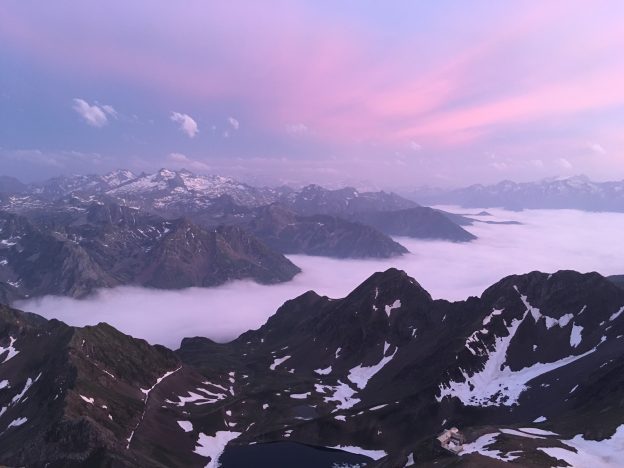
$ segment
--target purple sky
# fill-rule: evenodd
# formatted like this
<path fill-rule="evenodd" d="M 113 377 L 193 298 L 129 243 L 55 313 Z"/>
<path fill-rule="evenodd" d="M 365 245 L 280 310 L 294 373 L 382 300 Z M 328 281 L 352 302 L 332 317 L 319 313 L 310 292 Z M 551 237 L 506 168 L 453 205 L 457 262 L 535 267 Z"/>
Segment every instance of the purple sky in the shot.
<path fill-rule="evenodd" d="M 624 2 L 614 1 L 399 1 L 183 1 L 82 1 L 32 2 L 4 0 L 0 3 L 0 170 L 27 180 L 65 172 L 102 172 L 119 166 L 142 171 L 166 166 L 233 175 L 247 179 L 329 183 L 368 181 L 385 189 L 427 184 L 445 186 L 510 179 L 523 180 L 583 172 L 596 179 L 624 179 Z"/>

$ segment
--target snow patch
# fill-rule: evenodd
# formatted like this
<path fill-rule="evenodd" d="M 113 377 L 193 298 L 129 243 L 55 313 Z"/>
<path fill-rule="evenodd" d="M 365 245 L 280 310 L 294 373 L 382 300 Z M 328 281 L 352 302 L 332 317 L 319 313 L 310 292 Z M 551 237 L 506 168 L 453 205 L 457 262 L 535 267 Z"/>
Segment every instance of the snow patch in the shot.
<path fill-rule="evenodd" d="M 371 450 L 353 446 L 344 446 L 338 445 L 340 446 L 328 447 L 331 448 L 336 449 L 352 453 L 361 455 L 366 456 L 374 460 L 378 460 L 388 455 L 384 450 Z"/>
<path fill-rule="evenodd" d="M 511 324 L 507 327 L 508 335 L 496 339 L 494 346 L 481 370 L 476 372 L 471 377 L 466 371 L 461 370 L 463 381 L 451 381 L 447 384 L 440 384 L 440 395 L 435 398 L 440 402 L 446 396 L 459 398 L 465 406 L 509 406 L 517 404 L 520 394 L 527 389 L 527 383 L 539 376 L 566 365 L 584 357 L 596 350 L 596 347 L 580 355 L 572 355 L 550 363 L 538 363 L 514 372 L 505 364 L 508 348 L 519 326 L 522 322 L 533 309 L 529 304 L 527 310 L 521 319 L 514 319 Z"/>
<path fill-rule="evenodd" d="M 558 434 L 553 432 L 537 428 L 520 428 L 518 429 L 522 431 L 531 434 L 541 435 L 552 436 L 557 436 Z"/>
<path fill-rule="evenodd" d="M 281 358 L 275 358 L 273 362 L 270 366 L 270 370 L 272 370 L 273 371 L 277 369 L 275 368 L 287 360 L 291 358 L 291 356 L 285 356 Z"/>
<path fill-rule="evenodd" d="M 396 348 L 392 355 L 383 357 L 378 364 L 371 366 L 364 366 L 360 365 L 353 368 L 349 371 L 348 379 L 355 384 L 360 389 L 364 389 L 371 378 L 376 374 L 389 362 L 390 362 L 395 355 L 397 351 Z"/>
<path fill-rule="evenodd" d="M 320 375 L 327 375 L 331 373 L 332 371 L 332 366 L 329 366 L 329 367 L 322 369 L 316 369 L 314 372 Z"/>
<path fill-rule="evenodd" d="M 528 433 L 519 431 L 514 429 L 510 429 L 502 428 L 503 429 L 498 429 L 503 433 L 527 438 L 536 439 L 542 439 L 545 438 L 541 436 Z"/>
<path fill-rule="evenodd" d="M 223 431 L 218 431 L 213 437 L 200 432 L 197 442 L 197 445 L 193 451 L 199 455 L 210 458 L 210 462 L 206 465 L 206 468 L 217 468 L 220 466 L 219 459 L 228 443 L 241 435 L 241 432 Z"/>
<path fill-rule="evenodd" d="M 380 405 L 369 408 L 370 411 L 373 411 L 381 409 L 389 405 L 385 404 L 381 404 L 383 405 Z"/>
<path fill-rule="evenodd" d="M 28 390 L 33 384 L 34 383 L 38 381 L 42 374 L 41 373 L 33 380 L 29 377 L 26 382 L 24 386 L 24 387 L 20 393 L 14 396 L 10 404 L 10 405 L 14 405 L 20 402 L 22 398 Z"/>
<path fill-rule="evenodd" d="M 385 311 L 388 316 L 389 317 L 390 317 L 392 310 L 396 309 L 401 307 L 401 301 L 397 299 L 397 300 L 394 301 L 393 304 L 385 306 Z"/>
<path fill-rule="evenodd" d="M 177 421 L 177 423 L 184 431 L 185 432 L 190 432 L 193 430 L 193 426 L 191 422 L 190 421 L 186 421 L 182 420 L 184 421 Z"/>
<path fill-rule="evenodd" d="M 501 315 L 503 311 L 503 309 L 494 309 L 489 315 L 485 317 L 482 323 L 484 326 L 489 324 L 490 323 L 492 318 L 496 316 Z"/>
<path fill-rule="evenodd" d="M 582 339 L 582 335 L 583 327 L 579 325 L 573 324 L 570 335 L 570 344 L 572 347 L 576 347 L 581 343 Z"/>
<path fill-rule="evenodd" d="M 208 393 L 211 395 L 209 397 L 190 391 L 187 392 L 188 396 L 181 395 L 177 396 L 178 402 L 167 399 L 165 402 L 170 404 L 174 404 L 181 407 L 186 405 L 188 403 L 192 403 L 198 405 L 212 404 L 224 399 L 226 395 L 222 394 L 212 394 L 212 393 L 200 388 L 196 388 L 197 391 L 203 391 L 204 393 Z"/>
<path fill-rule="evenodd" d="M 330 395 L 322 397 L 326 403 L 331 402 L 337 402 L 336 410 L 349 409 L 361 401 L 357 398 L 353 398 L 356 392 L 348 385 L 340 381 L 339 380 L 337 386 L 315 384 L 315 391 L 324 395 L 328 392 L 332 392 Z"/>
<path fill-rule="evenodd" d="M 616 312 L 610 316 L 609 320 L 612 321 L 618 318 L 624 311 L 624 306 L 623 306 Z"/>
<path fill-rule="evenodd" d="M 94 398 L 87 397 L 81 394 L 80 395 L 81 399 L 88 403 L 89 404 L 93 405 L 94 403 Z"/>
<path fill-rule="evenodd" d="M 13 420 L 7 427 L 7 429 L 13 427 L 18 427 L 22 425 L 27 422 L 27 418 L 25 417 L 21 417 L 23 418 L 18 418 Z"/>
<path fill-rule="evenodd" d="M 7 362 L 18 354 L 19 354 L 19 351 L 14 348 L 14 345 L 17 340 L 11 336 L 9 338 L 10 342 L 8 346 L 4 347 L 0 346 L 0 356 L 4 354 L 4 353 L 8 351 L 8 353 L 6 357 L 2 362 L 3 363 Z"/>
<path fill-rule="evenodd" d="M 473 453 L 478 453 L 484 456 L 504 461 L 504 462 L 515 460 L 518 456 L 507 454 L 503 454 L 501 451 L 487 448 L 496 442 L 496 438 L 501 434 L 497 432 L 480 436 L 478 439 L 471 443 L 464 444 L 459 456 L 461 456 Z"/>
<path fill-rule="evenodd" d="M 580 434 L 569 440 L 560 440 L 570 449 L 559 447 L 543 447 L 537 448 L 552 457 L 563 460 L 570 465 L 576 467 L 613 468 L 622 466 L 622 453 L 624 453 L 624 425 L 621 425 L 611 437 L 600 441 L 586 440 Z"/>

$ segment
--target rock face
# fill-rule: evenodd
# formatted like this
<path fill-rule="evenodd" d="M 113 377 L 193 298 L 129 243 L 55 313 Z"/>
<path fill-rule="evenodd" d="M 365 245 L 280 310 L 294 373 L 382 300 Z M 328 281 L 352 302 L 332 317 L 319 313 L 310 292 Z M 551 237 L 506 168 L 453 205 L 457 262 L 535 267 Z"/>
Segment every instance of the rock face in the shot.
<path fill-rule="evenodd" d="M 13 177 L 6 176 L 0 175 L 0 193 L 22 193 L 27 190 L 27 186 L 17 179 Z"/>
<path fill-rule="evenodd" d="M 248 230 L 272 248 L 285 254 L 300 253 L 341 258 L 364 258 L 369 257 L 386 258 L 404 254 L 408 251 L 401 245 L 372 227 L 357 223 L 344 220 L 335 216 L 324 215 L 301 216 L 276 204 L 258 208 L 254 214 L 254 218 L 243 226 Z"/>
<path fill-rule="evenodd" d="M 617 285 L 624 288 L 624 275 L 611 275 L 613 276 L 609 276 L 608 279 Z"/>
<path fill-rule="evenodd" d="M 266 284 L 283 282 L 291 279 L 301 270 L 292 263 L 240 228 L 232 226 L 222 226 L 210 231 L 202 229 L 186 220 L 171 223 L 172 230 L 151 250 L 147 263 L 141 270 L 138 276 L 140 284 L 153 287 L 172 289 L 194 286 L 213 286 L 235 279 L 251 278 Z"/>
<path fill-rule="evenodd" d="M 102 176 L 96 175 L 76 175 L 56 177 L 37 184 L 31 184 L 28 188 L 28 192 L 34 195 L 37 195 L 49 200 L 53 200 L 73 193 L 84 194 L 90 194 L 101 193 L 114 188 L 128 182 L 137 176 L 130 171 L 124 170 L 116 170 Z"/>
<path fill-rule="evenodd" d="M 256 188 L 227 177 L 198 175 L 186 170 L 174 171 L 167 169 L 162 169 L 152 174 L 142 174 L 136 178 L 107 191 L 107 195 L 136 206 L 155 211 L 165 216 L 184 214 L 188 215 L 211 205 L 211 201 L 222 196 L 229 196 L 237 205 L 246 206 L 258 206 L 273 202 L 279 194 L 274 189 Z"/>
<path fill-rule="evenodd" d="M 260 329 L 248 332 L 229 344 L 217 344 L 202 337 L 186 339 L 175 353 L 119 333 L 105 324 L 78 329 L 3 307 L 0 314 L 0 463 L 12 466 L 153 466 L 216 466 L 219 458 L 224 468 L 240 466 L 240 460 L 252 460 L 255 466 L 278 466 L 294 454 L 296 460 L 316 460 L 316 466 L 363 462 L 376 467 L 424 466 L 502 466 L 512 460 L 519 466 L 548 467 L 596 454 L 617 456 L 624 424 L 624 291 L 600 275 L 563 271 L 550 275 L 538 272 L 504 278 L 479 297 L 453 303 L 434 299 L 414 280 L 401 271 L 392 269 L 369 278 L 344 299 L 334 300 L 309 292 L 284 304 Z M 440 450 L 435 440 L 444 428 L 458 427 L 467 441 L 458 458 Z"/>
<path fill-rule="evenodd" d="M 49 294 L 83 297 L 97 288 L 125 285 L 138 285 L 168 289 L 174 289 L 195 286 L 212 286 L 236 279 L 248 278 L 263 283 L 273 283 L 291 280 L 300 270 L 287 259 L 238 227 L 221 227 L 209 230 L 201 228 L 185 219 L 169 220 L 110 202 L 87 202 L 71 197 L 64 202 L 26 211 L 28 217 L 0 211 L 0 284 L 5 284 L 0 293 L 9 301 L 16 298 Z"/>
<path fill-rule="evenodd" d="M 329 190 L 317 185 L 309 185 L 299 191 L 288 193 L 280 197 L 280 202 L 300 215 L 328 214 L 348 218 L 355 213 L 374 211 L 392 211 L 415 207 L 416 203 L 401 197 L 393 193 L 379 192 L 359 192 L 355 189 L 350 187 L 334 190 Z"/>
<path fill-rule="evenodd" d="M 389 235 L 409 237 L 423 239 L 432 239 L 447 240 L 455 242 L 466 242 L 476 239 L 476 237 L 451 220 L 448 216 L 436 210 L 426 207 L 416 207 L 394 211 L 382 211 L 357 213 L 352 218 L 362 223 L 372 226 Z"/>
<path fill-rule="evenodd" d="M 439 190 L 435 191 L 427 190 L 414 191 L 410 196 L 421 203 L 430 204 L 452 204 L 467 207 L 501 207 L 514 210 L 527 209 L 560 209 L 564 208 L 594 211 L 613 211 L 620 212 L 624 211 L 624 181 L 594 182 L 585 176 L 566 177 L 546 179 L 534 182 L 518 183 L 506 180 L 496 184 L 487 186 L 479 184 L 459 189 L 449 191 Z"/>

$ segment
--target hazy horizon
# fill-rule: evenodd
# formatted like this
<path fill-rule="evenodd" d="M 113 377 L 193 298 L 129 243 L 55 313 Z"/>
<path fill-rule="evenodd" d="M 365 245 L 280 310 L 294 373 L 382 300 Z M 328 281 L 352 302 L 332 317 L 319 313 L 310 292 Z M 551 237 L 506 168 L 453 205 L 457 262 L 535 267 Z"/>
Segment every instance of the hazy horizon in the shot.
<path fill-rule="evenodd" d="M 476 182 L 464 185 L 460 184 L 447 185 L 443 184 L 435 185 L 426 184 L 408 185 L 389 185 L 381 186 L 369 180 L 355 180 L 347 178 L 342 180 L 320 182 L 312 180 L 305 182 L 300 182 L 271 178 L 263 178 L 240 176 L 224 173 L 200 170 L 194 170 L 183 167 L 174 168 L 163 166 L 152 170 L 132 171 L 137 176 L 154 173 L 160 170 L 186 170 L 196 175 L 209 176 L 219 176 L 228 177 L 251 186 L 260 187 L 270 187 L 287 186 L 297 189 L 309 185 L 317 185 L 331 190 L 349 187 L 353 187 L 361 191 L 391 191 L 408 196 L 411 191 L 422 189 L 431 189 L 450 190 L 469 187 L 475 185 L 495 185 L 502 182 L 509 181 L 517 183 L 528 183 L 555 180 L 562 180 L 581 177 L 588 177 L 592 182 L 599 183 L 624 181 L 624 175 L 620 180 L 616 177 L 590 178 L 585 174 L 563 174 L 547 176 L 536 178 L 520 179 L 512 176 L 487 183 Z M 0 176 L 6 176 L 13 177 L 25 184 L 35 184 L 42 183 L 57 177 L 69 177 L 77 175 L 92 175 L 101 176 L 116 171 L 132 170 L 125 167 L 118 167 L 111 170 L 94 171 L 83 173 L 67 171 L 45 177 L 30 179 L 19 178 L 10 174 L 0 173 Z"/>

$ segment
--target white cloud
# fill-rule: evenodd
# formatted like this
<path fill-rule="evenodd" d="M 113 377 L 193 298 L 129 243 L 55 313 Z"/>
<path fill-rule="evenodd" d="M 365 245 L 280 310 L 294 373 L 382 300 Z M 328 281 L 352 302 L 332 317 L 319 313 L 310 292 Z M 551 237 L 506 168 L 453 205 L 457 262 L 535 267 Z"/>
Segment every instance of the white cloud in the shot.
<path fill-rule="evenodd" d="M 210 170 L 210 166 L 198 160 L 192 159 L 181 153 L 173 152 L 168 155 L 168 161 L 178 164 L 183 167 L 187 169 L 201 170 L 205 171 Z"/>
<path fill-rule="evenodd" d="M 492 163 L 491 162 L 490 166 L 498 171 L 504 171 L 508 169 L 508 164 L 504 162 L 499 162 L 497 161 Z"/>
<path fill-rule="evenodd" d="M 411 140 L 408 145 L 409 149 L 410 149 L 413 151 L 418 152 L 422 150 L 422 145 L 413 140 Z"/>
<path fill-rule="evenodd" d="M 228 120 L 228 122 L 230 125 L 234 130 L 238 130 L 240 126 L 240 125 L 239 121 L 237 119 L 233 117 L 229 117 Z"/>
<path fill-rule="evenodd" d="M 248 329 L 260 327 L 285 301 L 312 289 L 330 297 L 343 297 L 374 272 L 396 267 L 405 270 L 436 298 L 461 300 L 473 295 L 479 295 L 488 287 L 507 275 L 527 273 L 533 270 L 551 272 L 561 269 L 573 269 L 584 272 L 597 271 L 605 275 L 622 273 L 621 266 L 612 258 L 624 258 L 624 243 L 619 242 L 624 226 L 624 214 L 582 212 L 570 210 L 528 210 L 513 212 L 487 208 L 494 220 L 514 220 L 524 223 L 520 225 L 498 225 L 480 224 L 466 228 L 479 237 L 475 242 L 466 243 L 397 239 L 413 253 L 395 259 L 373 260 L 344 260 L 298 255 L 288 257 L 304 271 L 291 282 L 277 285 L 261 285 L 248 281 L 238 281 L 215 288 L 194 288 L 181 291 L 162 291 L 130 287 L 102 291 L 93 299 L 47 298 L 19 303 L 18 307 L 49 317 L 55 317 L 74 325 L 96 324 L 105 321 L 127 333 L 176 348 L 183 336 L 204 336 L 221 341 L 230 340 Z"/>
<path fill-rule="evenodd" d="M 109 105 L 102 105 L 101 107 L 104 111 L 105 112 L 111 116 L 117 118 L 118 114 L 116 110 L 111 106 Z"/>
<path fill-rule="evenodd" d="M 562 168 L 567 170 L 572 169 L 573 165 L 567 159 L 563 158 L 558 158 L 556 161 L 557 164 Z"/>
<path fill-rule="evenodd" d="M 540 159 L 534 159 L 528 162 L 536 168 L 543 168 L 544 166 L 544 162 Z"/>
<path fill-rule="evenodd" d="M 88 125 L 99 128 L 105 126 L 108 122 L 108 116 L 115 118 L 117 117 L 117 112 L 111 105 L 99 105 L 96 103 L 92 105 L 80 98 L 75 98 L 73 101 L 73 108 L 84 120 Z"/>
<path fill-rule="evenodd" d="M 185 155 L 181 153 L 170 153 L 168 157 L 171 161 L 180 162 L 186 162 L 190 161 L 188 157 Z"/>
<path fill-rule="evenodd" d="M 590 151 L 594 153 L 603 155 L 607 153 L 604 147 L 598 143 L 594 142 L 587 142 L 586 146 Z"/>
<path fill-rule="evenodd" d="M 192 117 L 187 114 L 176 112 L 172 112 L 171 117 L 170 115 L 171 120 L 179 124 L 180 126 L 180 130 L 186 134 L 190 138 L 194 138 L 199 131 L 198 126 L 196 122 Z"/>
<path fill-rule="evenodd" d="M 286 132 L 292 134 L 302 134 L 306 133 L 310 130 L 309 129 L 305 124 L 301 123 L 290 123 L 292 124 L 288 124 L 284 127 L 286 128 Z"/>

